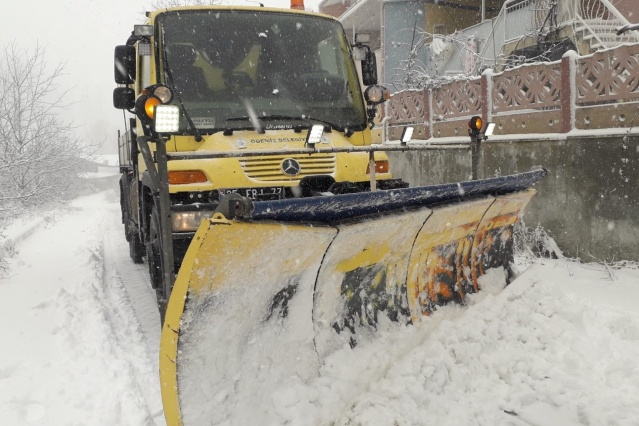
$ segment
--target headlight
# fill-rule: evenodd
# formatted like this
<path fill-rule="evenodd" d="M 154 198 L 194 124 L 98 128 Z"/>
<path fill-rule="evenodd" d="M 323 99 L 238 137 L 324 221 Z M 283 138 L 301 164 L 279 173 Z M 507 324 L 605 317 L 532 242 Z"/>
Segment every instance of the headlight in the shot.
<path fill-rule="evenodd" d="M 374 85 L 366 88 L 364 94 L 366 102 L 371 105 L 376 105 L 384 102 L 390 98 L 390 93 L 388 89 L 382 86 L 378 85 Z"/>
<path fill-rule="evenodd" d="M 173 98 L 173 94 L 169 87 L 163 85 L 159 85 L 153 89 L 153 95 L 160 99 L 160 101 L 164 104 L 170 103 L 171 102 Z"/>
<path fill-rule="evenodd" d="M 172 101 L 173 94 L 170 88 L 163 85 L 159 84 L 150 86 L 142 90 L 135 102 L 135 108 L 136 114 L 143 123 L 150 124 L 154 120 L 156 106 L 164 105 Z"/>
<path fill-rule="evenodd" d="M 157 133 L 175 133 L 179 131 L 179 122 L 180 114 L 179 107 L 175 105 L 155 105 L 154 122 L 154 128 Z"/>
<path fill-rule="evenodd" d="M 213 216 L 214 212 L 212 211 L 203 210 L 203 211 L 172 212 L 171 215 L 173 232 L 188 232 L 197 230 L 202 220 L 207 219 Z"/>

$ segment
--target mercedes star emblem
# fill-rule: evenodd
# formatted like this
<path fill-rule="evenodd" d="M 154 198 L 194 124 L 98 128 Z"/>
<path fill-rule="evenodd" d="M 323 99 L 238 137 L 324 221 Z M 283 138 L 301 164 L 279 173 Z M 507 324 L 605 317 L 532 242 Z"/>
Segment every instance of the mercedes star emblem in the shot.
<path fill-rule="evenodd" d="M 282 169 L 285 174 L 289 176 L 294 176 L 299 174 L 301 170 L 301 166 L 300 166 L 299 162 L 294 159 L 290 158 L 286 158 L 288 159 L 283 160 L 281 166 Z"/>

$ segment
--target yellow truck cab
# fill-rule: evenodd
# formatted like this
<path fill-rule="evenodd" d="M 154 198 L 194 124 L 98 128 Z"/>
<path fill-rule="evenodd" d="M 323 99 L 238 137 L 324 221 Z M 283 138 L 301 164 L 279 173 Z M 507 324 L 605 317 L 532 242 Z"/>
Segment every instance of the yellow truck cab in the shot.
<path fill-rule="evenodd" d="M 223 197 L 235 194 L 256 201 L 331 195 L 371 190 L 371 181 L 379 189 L 403 188 L 408 184 L 391 176 L 387 155 L 382 152 L 359 152 L 354 149 L 372 144 L 370 129 L 377 106 L 386 100 L 389 91 L 377 84 L 374 55 L 366 45 L 350 45 L 339 22 L 332 17 L 296 10 L 226 6 L 199 6 L 162 9 L 149 14 L 145 25 L 136 25 L 126 44 L 115 48 L 115 75 L 114 106 L 133 114 L 119 140 L 121 178 L 120 182 L 122 217 L 132 259 L 138 263 L 147 257 L 152 283 L 162 304 L 170 291 L 162 276 L 163 251 L 173 250 L 174 272 L 178 268 L 200 222 L 218 210 Z M 163 185 L 168 186 L 170 211 L 162 212 L 158 192 Z M 168 159 L 166 173 L 157 175 L 160 144 Z M 361 87 L 352 52 L 360 55 L 365 93 Z M 172 248 L 162 244 L 162 235 L 171 235 Z M 167 116 L 154 116 L 164 106 L 171 107 Z M 165 120 L 176 123 L 164 128 Z"/>

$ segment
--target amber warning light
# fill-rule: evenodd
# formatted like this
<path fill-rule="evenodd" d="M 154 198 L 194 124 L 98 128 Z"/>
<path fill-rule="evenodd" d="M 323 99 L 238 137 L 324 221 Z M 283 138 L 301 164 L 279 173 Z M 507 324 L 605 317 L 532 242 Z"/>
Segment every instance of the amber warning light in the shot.
<path fill-rule="evenodd" d="M 301 10 L 305 10 L 304 1 L 302 0 L 291 0 L 290 7 L 292 9 Z"/>

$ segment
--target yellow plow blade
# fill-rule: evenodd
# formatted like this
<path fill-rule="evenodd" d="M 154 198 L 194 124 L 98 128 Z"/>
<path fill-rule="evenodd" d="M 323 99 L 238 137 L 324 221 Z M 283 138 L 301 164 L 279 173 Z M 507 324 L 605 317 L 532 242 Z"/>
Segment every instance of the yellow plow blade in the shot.
<path fill-rule="evenodd" d="M 303 225 L 280 222 L 247 222 L 227 220 L 220 214 L 203 223 L 197 232 L 181 267 L 169 303 L 162 335 L 160 361 L 162 394 L 168 425 L 230 424 L 279 424 L 284 421 L 273 404 L 258 405 L 265 400 L 281 401 L 288 393 L 318 377 L 324 359 L 335 351 L 357 345 L 374 336 L 378 323 L 391 320 L 403 324 L 417 321 L 439 305 L 455 301 L 463 303 L 466 294 L 477 291 L 477 278 L 493 267 L 508 267 L 512 259 L 512 230 L 523 208 L 534 194 L 532 189 L 506 195 L 484 198 L 322 226 Z"/>
<path fill-rule="evenodd" d="M 277 378 L 292 375 L 307 378 L 317 374 L 318 359 L 313 347 L 312 300 L 315 280 L 325 251 L 337 232 L 334 228 L 291 225 L 233 222 L 219 218 L 203 224 L 197 232 L 180 269 L 168 306 L 161 339 L 160 370 L 163 402 L 168 425 L 217 424 L 233 418 L 231 424 L 261 424 L 243 405 L 251 405 L 250 396 L 254 393 L 268 392 L 279 385 Z"/>

